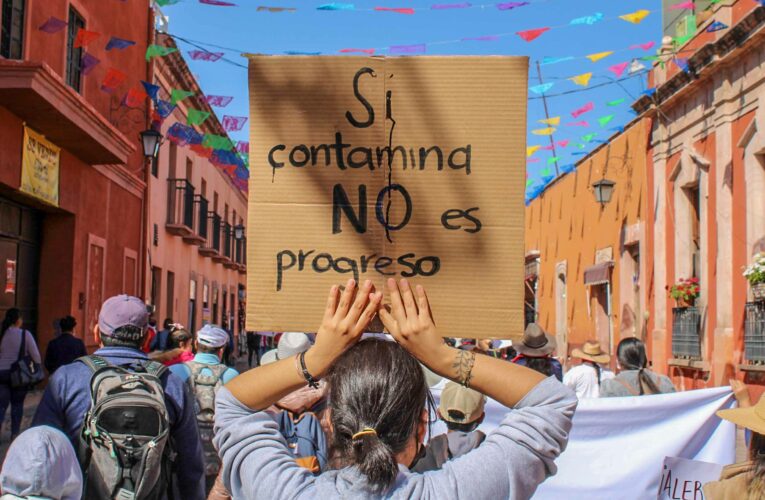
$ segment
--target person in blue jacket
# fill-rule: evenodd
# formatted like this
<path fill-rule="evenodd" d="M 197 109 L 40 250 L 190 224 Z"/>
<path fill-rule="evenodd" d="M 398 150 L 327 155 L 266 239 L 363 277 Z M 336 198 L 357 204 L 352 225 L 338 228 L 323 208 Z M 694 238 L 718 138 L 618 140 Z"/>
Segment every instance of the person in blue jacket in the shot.
<path fill-rule="evenodd" d="M 201 444 L 197 428 L 193 399 L 180 378 L 168 372 L 161 379 L 170 422 L 170 440 L 177 456 L 173 466 L 174 483 L 182 499 L 205 499 L 204 482 L 204 470 Z M 130 368 L 149 359 L 140 349 L 144 340 L 148 323 L 148 315 L 145 304 L 138 298 L 125 295 L 120 295 L 104 301 L 94 333 L 101 346 L 94 354 L 105 359 L 108 363 Z M 32 426 L 46 425 L 59 429 L 67 435 L 76 449 L 84 417 L 91 405 L 91 369 L 82 362 L 76 362 L 59 368 L 51 378 L 35 414 Z"/>

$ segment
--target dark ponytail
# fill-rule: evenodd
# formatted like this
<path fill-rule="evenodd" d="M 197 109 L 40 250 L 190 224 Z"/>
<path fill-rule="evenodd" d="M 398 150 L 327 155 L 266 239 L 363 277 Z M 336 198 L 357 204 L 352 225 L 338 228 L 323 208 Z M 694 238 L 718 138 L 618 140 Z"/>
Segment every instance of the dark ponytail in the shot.
<path fill-rule="evenodd" d="M 553 370 L 552 361 L 549 356 L 541 357 L 535 357 L 525 356 L 526 363 L 526 367 L 533 370 L 538 372 L 548 377 L 554 374 Z"/>
<path fill-rule="evenodd" d="M 21 317 L 20 309 L 16 308 L 11 308 L 6 311 L 5 316 L 2 322 L 2 326 L 0 332 L 0 340 L 4 336 L 5 332 L 11 327 L 16 324 Z"/>
<path fill-rule="evenodd" d="M 586 360 L 588 361 L 584 361 L 589 364 L 595 369 L 597 377 L 598 386 L 600 387 L 601 383 L 602 372 L 602 368 L 599 365 L 599 364 L 592 361 Z"/>
<path fill-rule="evenodd" d="M 328 403 L 333 431 L 330 440 L 330 465 L 335 468 L 356 466 L 367 479 L 375 492 L 382 492 L 392 485 L 398 473 L 397 454 L 404 451 L 417 431 L 424 409 L 433 410 L 434 404 L 420 364 L 397 343 L 369 338 L 357 344 L 346 352 L 335 362 L 328 376 Z"/>
<path fill-rule="evenodd" d="M 660 394 L 660 390 L 650 375 L 650 370 L 646 370 L 647 362 L 647 358 L 643 342 L 636 338 L 629 337 L 622 340 L 617 347 L 617 354 L 620 365 L 625 370 L 638 370 L 638 375 L 639 395 L 645 395 L 644 386 L 651 390 L 650 394 Z"/>

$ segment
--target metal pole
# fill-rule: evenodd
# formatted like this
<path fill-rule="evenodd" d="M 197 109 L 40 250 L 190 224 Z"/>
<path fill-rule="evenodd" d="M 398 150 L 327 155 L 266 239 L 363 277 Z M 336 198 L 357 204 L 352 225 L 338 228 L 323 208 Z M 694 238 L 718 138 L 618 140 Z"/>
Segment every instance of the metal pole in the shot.
<path fill-rule="evenodd" d="M 544 93 L 542 93 L 542 97 L 546 120 L 550 119 L 548 108 L 546 101 L 546 97 Z M 549 137 L 554 158 L 557 156 L 555 147 L 555 143 L 552 133 Z M 538 77 L 540 84 L 544 84 L 542 77 L 539 61 L 537 61 L 536 64 L 537 69 Z M 560 175 L 558 164 L 556 159 L 555 163 L 555 167 L 556 177 Z"/>

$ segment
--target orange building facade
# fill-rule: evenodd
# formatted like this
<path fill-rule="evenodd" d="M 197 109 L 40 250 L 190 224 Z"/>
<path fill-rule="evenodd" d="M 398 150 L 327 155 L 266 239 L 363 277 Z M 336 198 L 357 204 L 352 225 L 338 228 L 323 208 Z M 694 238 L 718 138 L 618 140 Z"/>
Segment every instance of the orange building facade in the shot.
<path fill-rule="evenodd" d="M 641 98 L 632 107 L 641 114 L 652 118 L 647 174 L 647 224 L 650 282 L 648 331 L 650 357 L 656 370 L 669 374 L 680 389 L 690 389 L 727 384 L 732 376 L 762 385 L 765 359 L 765 305 L 754 297 L 741 272 L 755 254 L 765 248 L 765 134 L 765 60 L 765 8 L 751 0 L 713 4 L 710 18 L 699 26 L 696 35 L 677 50 L 684 55 L 679 61 L 664 48 L 663 64 L 654 66 L 648 79 L 656 93 Z M 697 278 L 701 294 L 691 307 L 676 303 L 664 290 L 680 279 Z M 707 33 L 706 28 L 713 22 L 722 22 L 729 28 Z"/>
<path fill-rule="evenodd" d="M 231 178 L 210 160 L 210 151 L 176 140 L 168 132 L 175 123 L 186 124 L 190 108 L 211 114 L 197 129 L 202 134 L 227 135 L 205 98 L 179 51 L 157 60 L 154 64 L 154 84 L 159 85 L 159 98 L 168 100 L 173 89 L 189 90 L 194 94 L 180 101 L 172 112 L 162 121 L 161 133 L 165 137 L 149 179 L 149 218 L 146 237 L 148 259 L 145 294 L 159 325 L 168 317 L 196 332 L 205 322 L 223 325 L 236 337 L 243 329 L 243 315 L 245 304 L 245 241 L 243 229 L 246 225 L 247 196 L 234 185 Z M 157 42 L 175 48 L 173 40 L 160 35 Z"/>
<path fill-rule="evenodd" d="M 562 360 L 575 348 L 590 340 L 598 340 L 605 349 L 611 349 L 625 336 L 646 337 L 645 305 L 646 301 L 646 276 L 640 271 L 645 268 L 646 148 L 650 120 L 638 119 L 628 126 L 625 131 L 578 163 L 576 170 L 553 181 L 526 209 L 526 322 L 536 321 L 547 331 L 556 336 L 558 344 L 557 354 Z M 592 184 L 603 178 L 616 182 L 611 201 L 602 205 L 595 200 Z"/>

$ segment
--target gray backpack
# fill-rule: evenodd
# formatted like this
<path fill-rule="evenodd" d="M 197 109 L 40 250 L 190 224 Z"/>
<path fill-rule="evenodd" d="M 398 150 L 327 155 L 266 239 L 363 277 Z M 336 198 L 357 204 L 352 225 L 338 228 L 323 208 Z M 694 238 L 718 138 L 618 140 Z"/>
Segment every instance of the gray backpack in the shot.
<path fill-rule="evenodd" d="M 199 432 L 202 444 L 205 462 L 205 476 L 217 475 L 220 469 L 221 461 L 213 442 L 214 431 L 215 397 L 217 390 L 223 385 L 222 376 L 228 368 L 225 364 L 211 365 L 194 361 L 185 362 L 191 373 L 187 381 L 195 398 L 195 410 Z"/>
<path fill-rule="evenodd" d="M 170 427 L 161 378 L 168 369 L 162 364 L 152 361 L 125 366 L 113 366 L 99 356 L 87 356 L 77 359 L 93 371 L 90 383 L 91 395 L 91 406 L 85 416 L 80 433 L 79 459 L 85 475 L 83 498 L 90 499 L 142 500 L 163 498 L 169 492 L 172 452 L 168 439 Z"/>

